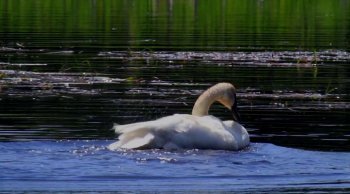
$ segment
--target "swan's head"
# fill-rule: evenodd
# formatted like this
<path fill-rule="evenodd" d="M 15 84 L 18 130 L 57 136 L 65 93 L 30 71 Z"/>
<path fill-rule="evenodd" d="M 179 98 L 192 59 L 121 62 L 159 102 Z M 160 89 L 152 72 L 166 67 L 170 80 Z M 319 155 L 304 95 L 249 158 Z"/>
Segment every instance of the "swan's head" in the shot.
<path fill-rule="evenodd" d="M 240 121 L 240 116 L 238 112 L 237 102 L 236 91 L 235 87 L 232 84 L 228 83 L 220 83 L 216 85 L 220 88 L 220 92 L 218 92 L 222 94 L 218 96 L 217 101 L 224 105 L 226 107 L 230 110 L 231 110 L 234 122 L 235 121 Z"/>
<path fill-rule="evenodd" d="M 232 84 L 228 83 L 219 83 L 207 89 L 203 94 L 201 94 L 200 96 L 197 100 L 194 106 L 192 111 L 192 115 L 201 116 L 208 115 L 208 111 L 212 103 L 216 101 L 218 101 L 219 102 L 232 111 L 233 119 L 235 121 L 239 121 L 240 117 L 238 113 L 236 95 L 236 90 L 234 86 Z"/>

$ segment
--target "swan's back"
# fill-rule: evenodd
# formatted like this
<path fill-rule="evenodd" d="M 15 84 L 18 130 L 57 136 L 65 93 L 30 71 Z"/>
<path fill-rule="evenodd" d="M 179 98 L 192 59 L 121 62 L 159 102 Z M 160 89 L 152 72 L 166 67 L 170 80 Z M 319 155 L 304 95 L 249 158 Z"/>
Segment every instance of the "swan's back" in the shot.
<path fill-rule="evenodd" d="M 150 149 L 154 148 L 175 149 L 191 149 L 195 148 L 200 149 L 216 149 L 237 150 L 247 146 L 249 143 L 249 136 L 245 128 L 236 122 L 232 121 L 227 121 L 223 122 L 215 117 L 211 116 L 196 116 L 185 114 L 175 114 L 175 115 L 164 117 L 157 120 L 124 125 L 118 125 L 114 126 L 115 132 L 120 135 L 119 140 L 108 147 L 113 150 L 120 148 L 133 149 Z"/>

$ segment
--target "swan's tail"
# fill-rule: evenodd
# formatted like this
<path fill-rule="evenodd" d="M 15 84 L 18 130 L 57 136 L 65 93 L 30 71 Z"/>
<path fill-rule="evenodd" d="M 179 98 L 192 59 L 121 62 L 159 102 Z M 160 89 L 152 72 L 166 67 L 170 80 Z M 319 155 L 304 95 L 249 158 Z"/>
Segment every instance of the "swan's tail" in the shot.
<path fill-rule="evenodd" d="M 113 127 L 109 129 L 112 131 L 115 131 L 116 129 L 119 125 L 120 124 L 114 123 L 113 122 Z"/>
<path fill-rule="evenodd" d="M 119 133 L 118 141 L 110 145 L 109 144 L 109 149 L 114 150 L 122 148 L 125 149 L 147 149 L 153 147 L 153 144 L 155 137 L 151 131 L 145 124 L 136 123 L 134 124 L 124 125 L 120 125 L 114 124 L 113 129 L 118 135 Z"/>
<path fill-rule="evenodd" d="M 121 134 L 134 131 L 137 130 L 139 130 L 140 126 L 141 126 L 143 125 L 139 125 L 142 123 L 138 123 L 122 125 L 115 123 L 114 124 L 111 130 L 115 131 L 116 134 Z M 147 122 L 142 122 L 145 123 Z"/>

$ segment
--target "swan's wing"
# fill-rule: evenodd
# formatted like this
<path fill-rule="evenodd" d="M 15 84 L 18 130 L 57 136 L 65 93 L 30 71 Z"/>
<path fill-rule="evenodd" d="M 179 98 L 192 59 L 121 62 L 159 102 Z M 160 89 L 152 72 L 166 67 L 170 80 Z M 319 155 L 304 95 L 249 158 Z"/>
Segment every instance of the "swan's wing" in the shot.
<path fill-rule="evenodd" d="M 172 133 L 176 133 L 173 127 L 178 125 L 180 116 L 176 115 L 171 115 L 173 116 L 164 117 L 153 121 L 141 122 L 131 124 L 121 125 L 114 125 L 113 129 L 119 136 L 117 142 L 110 145 L 109 148 L 113 150 L 120 148 L 133 149 L 142 149 L 159 148 L 163 147 L 168 138 Z"/>
<path fill-rule="evenodd" d="M 235 140 L 236 141 L 239 148 L 242 148 L 247 146 L 248 144 L 249 146 L 250 140 L 249 135 L 245 127 L 240 124 L 240 123 L 230 120 L 228 121 L 223 121 L 224 124 L 227 130 L 228 131 L 234 136 Z"/>
<path fill-rule="evenodd" d="M 182 128 L 183 132 L 175 134 L 173 138 L 172 138 L 174 142 L 177 142 L 179 147 L 190 148 L 213 149 L 218 149 L 237 150 L 248 145 L 249 143 L 249 136 L 246 130 L 243 126 L 236 122 L 232 121 L 223 121 L 211 115 L 199 117 L 194 116 L 188 117 L 186 121 L 181 124 L 186 125 Z M 181 129 L 177 129 L 177 131 L 181 131 Z"/>
<path fill-rule="evenodd" d="M 210 115 L 199 117 L 193 116 L 187 120 L 191 120 L 187 124 L 188 126 L 186 127 L 187 131 L 182 137 L 182 142 L 186 142 L 187 139 L 189 145 L 185 145 L 184 147 L 190 147 L 204 149 L 230 149 L 230 142 L 232 142 L 232 136 L 225 128 L 223 122 L 219 119 Z"/>

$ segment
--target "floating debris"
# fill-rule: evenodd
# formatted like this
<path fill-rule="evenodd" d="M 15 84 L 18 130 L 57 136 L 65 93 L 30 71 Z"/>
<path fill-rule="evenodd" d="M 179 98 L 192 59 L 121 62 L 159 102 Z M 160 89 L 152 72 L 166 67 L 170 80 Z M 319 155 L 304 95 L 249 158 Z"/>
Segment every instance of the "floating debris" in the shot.
<path fill-rule="evenodd" d="M 19 67 L 24 66 L 45 66 L 48 64 L 34 63 L 9 63 L 6 65 L 15 66 L 21 66 Z"/>
<path fill-rule="evenodd" d="M 70 50 L 62 50 L 64 51 L 59 51 L 47 52 L 44 54 L 53 55 L 69 55 L 74 54 L 74 51 Z"/>
<path fill-rule="evenodd" d="M 92 95 L 96 95 L 100 93 L 99 87 L 94 88 L 93 85 L 96 84 L 105 84 L 125 82 L 125 79 L 111 78 L 103 76 L 97 76 L 96 74 L 78 73 L 58 73 L 36 72 L 25 71 L 7 70 L 0 70 L 0 74 L 4 77 L 0 80 L 0 84 L 2 87 L 2 93 L 20 96 L 28 96 L 26 95 L 35 96 L 37 95 L 41 96 L 50 95 L 75 94 Z"/>
<path fill-rule="evenodd" d="M 147 51 L 117 51 L 99 52 L 98 55 L 100 57 L 116 59 L 139 60 L 144 60 L 167 61 L 172 64 L 175 61 L 197 61 L 207 63 L 216 63 L 220 62 L 221 65 L 269 66 L 289 66 L 312 67 L 316 64 L 328 62 L 342 62 L 350 60 L 350 54 L 345 51 L 339 51 L 327 50 L 325 51 L 314 52 L 304 51 L 285 51 L 275 52 L 271 51 L 259 52 L 200 52 L 198 51 L 194 52 L 190 51 L 184 52 L 175 52 L 157 51 L 153 52 Z"/>

